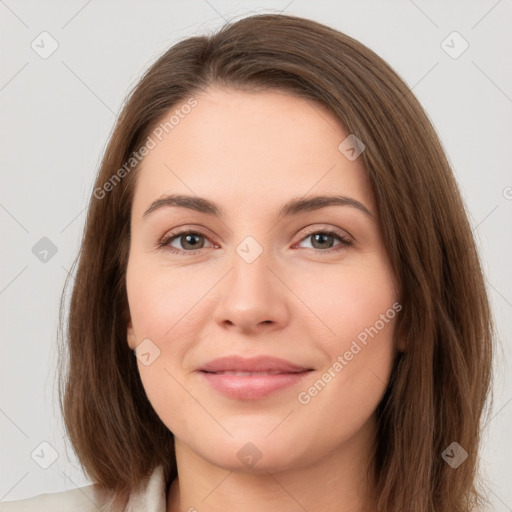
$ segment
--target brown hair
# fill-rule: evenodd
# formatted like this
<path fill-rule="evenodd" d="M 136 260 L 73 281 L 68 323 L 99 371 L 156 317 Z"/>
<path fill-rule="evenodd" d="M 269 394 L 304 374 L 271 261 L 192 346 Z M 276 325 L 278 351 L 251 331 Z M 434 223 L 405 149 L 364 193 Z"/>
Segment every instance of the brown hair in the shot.
<path fill-rule="evenodd" d="M 397 319 L 395 336 L 405 342 L 405 351 L 398 354 L 386 394 L 377 410 L 378 428 L 370 479 L 381 511 L 454 512 L 477 510 L 484 501 L 475 484 L 482 417 L 490 386 L 493 330 L 487 295 L 475 244 L 459 190 L 442 147 L 428 117 L 409 88 L 384 60 L 358 41 L 320 23 L 292 16 L 263 14 L 230 23 L 211 36 L 187 38 L 173 46 L 152 65 L 129 95 L 110 138 L 91 197 L 70 306 L 64 357 L 69 364 L 61 381 L 60 398 L 69 438 L 88 477 L 120 495 L 133 489 L 159 465 L 163 465 L 168 486 L 176 474 L 173 436 L 150 405 L 140 379 L 135 358 L 127 343 L 128 308 L 125 277 L 130 241 L 130 218 L 136 171 L 119 172 L 171 109 L 213 84 L 250 91 L 278 89 L 326 106 L 350 134 L 354 134 L 367 146 L 362 155 L 376 198 L 385 243 L 400 284 L 402 310 Z M 468 458 L 455 470 L 443 460 L 441 454 L 454 440 L 468 452 Z"/>

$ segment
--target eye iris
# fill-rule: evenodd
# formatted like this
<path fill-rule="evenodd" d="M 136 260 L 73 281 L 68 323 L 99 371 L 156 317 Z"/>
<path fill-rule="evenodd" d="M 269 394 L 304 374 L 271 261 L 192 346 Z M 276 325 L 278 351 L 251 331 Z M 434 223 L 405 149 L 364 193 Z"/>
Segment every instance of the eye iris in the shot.
<path fill-rule="evenodd" d="M 182 243 L 182 247 L 185 248 L 193 249 L 202 248 L 202 246 L 198 248 L 198 243 L 194 244 L 194 243 L 190 244 L 190 239 L 197 238 L 201 238 L 201 235 L 193 234 L 188 233 L 190 234 L 181 235 L 180 239 Z M 184 244 L 183 240 L 185 240 Z M 203 244 L 204 246 L 204 241 Z"/>
<path fill-rule="evenodd" d="M 325 243 L 326 238 L 333 238 L 333 236 L 329 234 L 325 233 L 318 233 L 313 235 L 312 234 L 313 240 L 313 246 L 316 248 L 314 244 L 318 241 L 322 244 L 323 241 Z M 325 245 L 319 245 L 321 246 L 318 248 L 326 248 Z M 327 247 L 328 248 L 332 247 L 332 243 Z"/>

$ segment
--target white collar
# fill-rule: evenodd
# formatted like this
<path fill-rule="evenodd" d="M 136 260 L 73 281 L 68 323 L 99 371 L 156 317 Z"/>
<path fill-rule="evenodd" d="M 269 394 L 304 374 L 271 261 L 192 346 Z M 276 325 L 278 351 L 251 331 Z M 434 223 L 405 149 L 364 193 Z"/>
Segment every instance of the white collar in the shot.
<path fill-rule="evenodd" d="M 163 466 L 159 465 L 154 470 L 149 479 L 140 485 L 139 488 L 131 492 L 122 512 L 166 512 L 167 500 Z M 110 510 L 113 504 L 113 500 L 109 499 L 104 510 Z"/>

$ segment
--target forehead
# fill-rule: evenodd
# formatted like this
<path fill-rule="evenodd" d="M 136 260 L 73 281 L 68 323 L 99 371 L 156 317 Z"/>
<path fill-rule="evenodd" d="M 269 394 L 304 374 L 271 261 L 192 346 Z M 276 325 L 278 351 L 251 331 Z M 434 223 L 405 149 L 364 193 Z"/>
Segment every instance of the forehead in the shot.
<path fill-rule="evenodd" d="M 261 203 L 281 205 L 287 198 L 313 194 L 338 194 L 350 195 L 363 202 L 373 211 L 373 196 L 362 158 L 351 161 L 338 149 L 341 142 L 349 135 L 329 110 L 321 105 L 280 91 L 246 92 L 230 89 L 213 88 L 192 96 L 197 102 L 193 108 L 183 110 L 179 116 L 175 116 L 172 126 L 155 138 L 156 145 L 144 159 L 139 170 L 133 208 L 140 211 L 160 195 L 176 193 L 196 194 L 237 208 L 262 207 Z M 175 105 L 163 121 L 168 120 L 173 112 L 180 111 L 180 105 Z"/>

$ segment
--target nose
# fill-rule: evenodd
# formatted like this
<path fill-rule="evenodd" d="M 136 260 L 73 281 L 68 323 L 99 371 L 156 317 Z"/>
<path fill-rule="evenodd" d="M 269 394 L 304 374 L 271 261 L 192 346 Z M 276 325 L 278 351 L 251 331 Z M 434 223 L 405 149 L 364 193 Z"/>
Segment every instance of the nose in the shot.
<path fill-rule="evenodd" d="M 283 328 L 289 320 L 289 301 L 291 294 L 284 283 L 285 279 L 272 267 L 276 266 L 266 256 L 265 251 L 256 260 L 249 262 L 242 257 L 235 253 L 232 262 L 232 267 L 219 289 L 218 303 L 214 313 L 214 320 L 225 329 L 227 328 L 245 334 L 255 334 Z"/>

